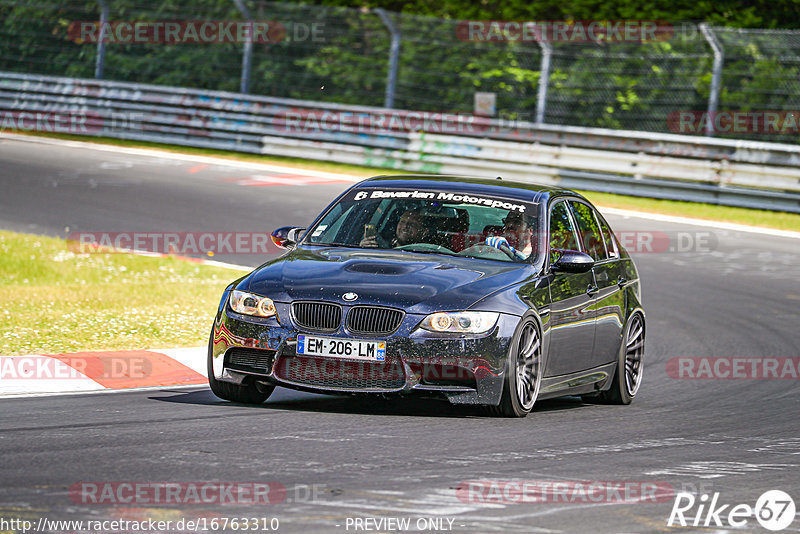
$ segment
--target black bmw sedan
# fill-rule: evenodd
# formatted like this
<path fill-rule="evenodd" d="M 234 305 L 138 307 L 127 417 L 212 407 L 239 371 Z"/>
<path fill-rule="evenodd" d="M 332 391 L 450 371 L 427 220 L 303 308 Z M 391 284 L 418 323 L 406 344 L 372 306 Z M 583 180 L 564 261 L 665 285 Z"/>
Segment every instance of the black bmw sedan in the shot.
<path fill-rule="evenodd" d="M 308 228 L 282 227 L 271 234 L 274 242 L 288 252 L 229 285 L 221 298 L 209 342 L 208 371 L 211 390 L 222 399 L 246 403 L 265 402 L 276 386 L 331 394 L 422 395 L 447 398 L 451 403 L 484 405 L 495 415 L 518 417 L 527 416 L 538 399 L 577 394 L 594 401 L 628 405 L 635 396 L 642 380 L 645 325 L 638 274 L 634 263 L 599 212 L 582 195 L 566 190 L 509 181 L 435 176 L 380 176 L 358 183 L 337 197 Z"/>

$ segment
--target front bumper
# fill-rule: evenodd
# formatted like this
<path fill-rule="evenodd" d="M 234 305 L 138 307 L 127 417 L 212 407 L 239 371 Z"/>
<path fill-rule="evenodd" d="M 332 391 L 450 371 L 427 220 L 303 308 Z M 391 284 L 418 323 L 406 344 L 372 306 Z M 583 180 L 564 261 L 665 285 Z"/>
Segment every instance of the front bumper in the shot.
<path fill-rule="evenodd" d="M 381 337 L 352 335 L 342 328 L 333 333 L 320 334 L 296 328 L 290 319 L 289 304 L 276 302 L 277 317 L 261 318 L 237 314 L 225 305 L 216 318 L 210 349 L 211 367 L 217 380 L 236 383 L 255 380 L 300 390 L 322 393 L 425 394 L 443 395 L 453 404 L 498 404 L 502 393 L 505 364 L 510 344 L 520 317 L 501 314 L 495 328 L 486 335 L 439 334 L 416 328 L 424 316 L 407 314 L 398 330 L 390 336 Z M 386 340 L 386 360 L 380 363 L 304 356 L 296 354 L 297 334 L 318 335 L 328 337 Z"/>

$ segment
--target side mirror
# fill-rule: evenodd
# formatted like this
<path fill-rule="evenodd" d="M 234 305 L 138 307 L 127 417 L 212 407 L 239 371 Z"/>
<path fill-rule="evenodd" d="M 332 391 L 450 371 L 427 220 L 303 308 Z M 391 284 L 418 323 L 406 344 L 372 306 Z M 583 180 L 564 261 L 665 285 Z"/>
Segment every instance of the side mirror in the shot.
<path fill-rule="evenodd" d="M 306 229 L 306 228 L 288 226 L 279 228 L 272 232 L 271 237 L 274 244 L 280 248 L 289 249 L 289 250 L 293 249 L 298 241 L 300 236 Z"/>
<path fill-rule="evenodd" d="M 570 273 L 584 273 L 590 271 L 594 264 L 594 260 L 589 255 L 579 251 L 567 250 L 562 253 L 556 262 L 552 266 L 553 271 L 560 271 Z"/>

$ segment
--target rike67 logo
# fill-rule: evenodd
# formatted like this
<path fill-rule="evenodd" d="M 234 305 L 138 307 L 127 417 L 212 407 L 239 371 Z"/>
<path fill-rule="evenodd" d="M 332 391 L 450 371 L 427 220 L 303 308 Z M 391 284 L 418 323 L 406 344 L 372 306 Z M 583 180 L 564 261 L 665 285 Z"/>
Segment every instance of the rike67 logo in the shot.
<path fill-rule="evenodd" d="M 672 510 L 667 522 L 668 526 L 721 527 L 746 528 L 749 521 L 753 518 L 764 528 L 771 531 L 778 531 L 786 529 L 794 520 L 796 511 L 795 504 L 791 496 L 780 490 L 768 490 L 757 499 L 755 506 L 743 503 L 733 505 L 720 502 L 720 493 L 716 491 L 710 499 L 708 494 L 703 494 L 698 498 L 695 494 L 681 492 L 676 495 Z"/>

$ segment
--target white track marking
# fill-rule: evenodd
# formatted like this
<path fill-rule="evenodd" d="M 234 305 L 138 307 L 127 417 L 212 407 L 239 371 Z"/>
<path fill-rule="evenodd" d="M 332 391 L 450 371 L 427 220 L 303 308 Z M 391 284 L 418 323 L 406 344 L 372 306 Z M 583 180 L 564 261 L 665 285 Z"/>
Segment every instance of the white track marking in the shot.
<path fill-rule="evenodd" d="M 61 146 L 71 148 L 79 148 L 119 154 L 126 154 L 147 157 L 152 157 L 197 163 L 206 163 L 212 165 L 248 169 L 252 169 L 285 174 L 296 174 L 301 173 L 305 175 L 346 181 L 357 182 L 366 178 L 359 176 L 303 169 L 298 167 L 285 167 L 277 165 L 235 160 L 218 157 L 184 154 L 153 149 L 125 147 L 88 142 L 64 140 L 31 136 L 7 134 L 3 133 L 0 138 L 18 141 L 37 143 Z M 242 155 L 255 155 L 242 153 Z"/>
<path fill-rule="evenodd" d="M 800 232 L 796 232 L 776 229 L 736 224 L 732 223 L 660 214 L 640 212 L 601 206 L 597 204 L 597 208 L 604 214 L 616 215 L 624 217 L 630 217 L 641 218 L 658 221 L 699 226 L 703 227 L 745 232 L 797 239 L 800 239 Z"/>
<path fill-rule="evenodd" d="M 766 471 L 796 470 L 800 465 L 794 464 L 758 464 L 742 462 L 710 461 L 700 461 L 681 465 L 670 468 L 645 472 L 649 476 L 694 476 L 703 479 L 721 478 L 730 475 L 741 475 L 747 473 Z"/>
<path fill-rule="evenodd" d="M 215 157 L 176 153 L 151 149 L 121 147 L 96 143 L 63 140 L 11 134 L 0 134 L 0 138 L 5 138 L 19 141 L 40 143 L 110 152 L 152 157 L 157 157 L 189 162 L 198 162 L 240 168 L 265 170 L 271 172 L 293 174 L 301 173 L 306 175 L 355 182 L 362 181 L 363 177 L 346 174 L 325 172 L 294 167 L 284 167 L 276 165 L 247 162 Z M 800 239 L 800 232 L 782 230 L 701 219 L 612 208 L 597 205 L 601 212 L 626 217 L 633 217 L 675 223 L 761 234 L 787 238 Z"/>
<path fill-rule="evenodd" d="M 165 355 L 192 369 L 203 376 L 207 377 L 207 347 L 201 347 L 178 348 L 168 349 L 160 349 L 156 350 L 148 349 Z"/>

